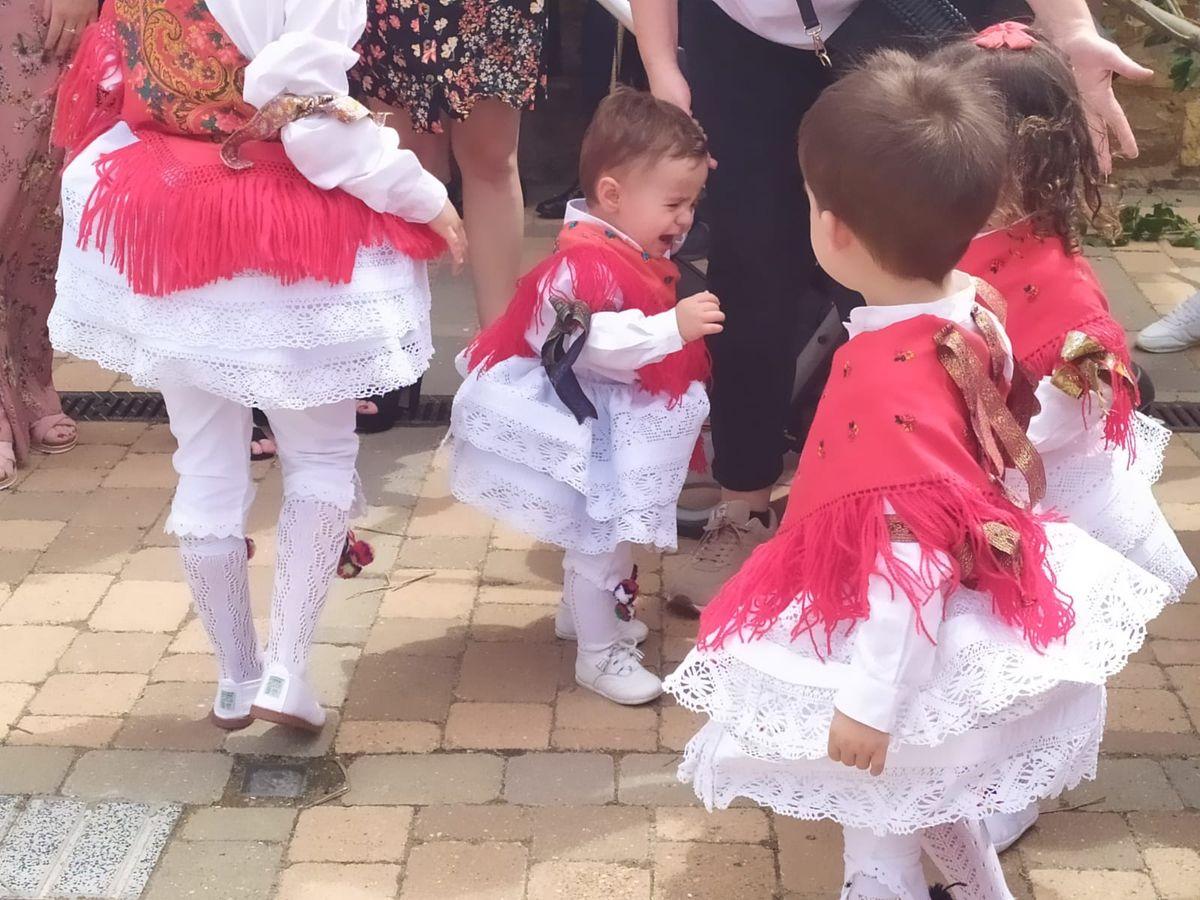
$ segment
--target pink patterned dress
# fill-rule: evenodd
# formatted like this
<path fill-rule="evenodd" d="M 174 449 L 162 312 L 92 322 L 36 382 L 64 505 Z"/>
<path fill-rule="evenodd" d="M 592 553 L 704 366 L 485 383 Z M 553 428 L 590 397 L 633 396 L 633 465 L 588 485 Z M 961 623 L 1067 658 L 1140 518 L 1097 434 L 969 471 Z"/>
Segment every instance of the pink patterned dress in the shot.
<path fill-rule="evenodd" d="M 59 61 L 42 57 L 45 28 L 41 0 L 0 0 L 0 442 L 12 440 L 19 463 L 29 452 L 31 424 L 42 417 L 62 412 L 51 378 L 53 356 L 45 325 L 55 296 L 55 275 L 63 225 L 58 210 L 60 154 L 48 150 L 53 104 L 51 94 L 60 71 Z"/>

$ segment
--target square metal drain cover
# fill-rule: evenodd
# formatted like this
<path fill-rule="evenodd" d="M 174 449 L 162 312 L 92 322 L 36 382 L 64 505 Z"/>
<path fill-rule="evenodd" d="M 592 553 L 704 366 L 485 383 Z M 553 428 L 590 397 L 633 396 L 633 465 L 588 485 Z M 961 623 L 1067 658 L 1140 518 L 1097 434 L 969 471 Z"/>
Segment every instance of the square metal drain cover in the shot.
<path fill-rule="evenodd" d="M 244 796 L 263 798 L 281 798 L 294 799 L 303 796 L 306 787 L 307 777 L 305 769 L 300 766 L 257 764 L 249 764 L 245 772 L 241 792 Z"/>

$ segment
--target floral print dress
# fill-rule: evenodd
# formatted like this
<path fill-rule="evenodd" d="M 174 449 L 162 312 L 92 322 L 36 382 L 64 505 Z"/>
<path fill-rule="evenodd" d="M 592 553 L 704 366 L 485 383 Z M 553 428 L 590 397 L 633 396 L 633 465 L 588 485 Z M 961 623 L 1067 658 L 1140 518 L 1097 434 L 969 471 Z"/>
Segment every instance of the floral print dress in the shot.
<path fill-rule="evenodd" d="M 547 20 L 545 0 L 369 0 L 369 22 L 358 49 L 363 60 L 350 75 L 358 94 L 407 110 L 417 131 L 440 133 L 443 113 L 461 121 L 468 117 L 477 99 L 496 98 L 520 110 L 530 109 L 546 90 L 546 72 L 541 55 Z"/>
<path fill-rule="evenodd" d="M 48 150 L 53 108 L 52 92 L 61 69 L 56 58 L 42 59 L 45 30 L 41 0 L 0 0 L 0 441 L 12 440 L 19 463 L 28 454 L 31 424 L 40 418 L 62 412 L 51 378 L 53 355 L 47 332 L 47 320 L 55 295 L 55 276 L 63 223 L 58 212 L 60 155 Z"/>

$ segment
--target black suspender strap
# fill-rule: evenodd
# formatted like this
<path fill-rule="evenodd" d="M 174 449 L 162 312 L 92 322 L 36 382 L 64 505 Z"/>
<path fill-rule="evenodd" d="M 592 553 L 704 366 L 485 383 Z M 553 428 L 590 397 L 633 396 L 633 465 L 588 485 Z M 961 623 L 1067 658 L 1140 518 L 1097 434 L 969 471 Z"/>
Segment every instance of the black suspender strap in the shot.
<path fill-rule="evenodd" d="M 807 33 L 812 38 L 814 51 L 823 66 L 829 68 L 832 64 L 822 36 L 822 27 L 814 8 L 812 0 L 797 0 L 797 5 Z"/>

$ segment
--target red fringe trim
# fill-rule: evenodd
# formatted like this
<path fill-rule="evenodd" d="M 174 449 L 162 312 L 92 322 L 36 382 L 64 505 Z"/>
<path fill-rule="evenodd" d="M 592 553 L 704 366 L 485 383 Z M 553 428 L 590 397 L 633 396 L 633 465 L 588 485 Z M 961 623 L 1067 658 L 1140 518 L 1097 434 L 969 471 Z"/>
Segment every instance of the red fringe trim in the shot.
<path fill-rule="evenodd" d="M 536 353 L 526 340 L 526 333 L 541 312 L 546 282 L 563 262 L 569 267 L 575 298 L 562 297 L 555 289 L 548 295 L 553 299 L 577 299 L 587 303 L 594 313 L 636 308 L 647 315 L 659 314 L 672 307 L 654 308 L 647 299 L 648 291 L 639 284 L 640 278 L 620 278 L 615 270 L 628 265 L 612 252 L 600 246 L 575 246 L 545 259 L 519 280 L 514 295 L 502 317 L 478 335 L 467 350 L 468 365 L 472 370 L 480 366 L 486 369 L 510 357 L 534 357 Z M 638 369 L 639 385 L 649 392 L 668 396 L 672 405 L 680 399 L 694 381 L 706 382 L 712 368 L 704 341 L 694 341 L 659 362 Z"/>
<path fill-rule="evenodd" d="M 1075 621 L 1069 600 L 1060 594 L 1046 560 L 1047 543 L 1041 520 L 997 497 L 988 497 L 945 479 L 908 487 L 882 489 L 849 496 L 798 519 L 787 519 L 776 537 L 761 546 L 704 610 L 698 645 L 715 649 L 731 636 L 762 637 L 795 600 L 803 602 L 803 615 L 792 636 L 807 634 L 822 654 L 829 651 L 834 630 L 844 622 L 867 619 L 871 613 L 867 590 L 870 577 L 881 572 L 918 610 L 939 587 L 950 591 L 964 579 L 958 556 L 964 548 L 973 559 L 970 584 L 991 596 L 996 616 L 1021 632 L 1036 650 L 1067 634 Z M 884 509 L 885 496 L 923 550 L 921 567 L 914 569 L 896 557 Z M 1017 559 L 1008 561 L 990 545 L 983 526 L 996 521 L 1019 533 Z M 949 570 L 935 562 L 932 554 L 939 551 L 951 556 Z"/>
<path fill-rule="evenodd" d="M 108 3 L 98 20 L 86 28 L 72 60 L 59 79 L 51 139 L 52 145 L 66 149 L 68 162 L 100 135 L 119 122 L 122 98 L 121 90 L 106 90 L 102 85 L 119 74 L 119 45 L 112 3 Z"/>
<path fill-rule="evenodd" d="M 1130 375 L 1129 380 L 1114 373 L 1109 377 L 1114 399 L 1105 419 L 1106 446 L 1124 448 L 1133 457 L 1137 449 L 1132 441 L 1132 416 L 1141 404 L 1140 393 L 1134 375 L 1134 369 L 1124 330 L 1116 320 L 1109 316 L 1100 316 L 1072 328 L 1093 338 L 1119 361 Z M 1060 335 L 1022 360 L 1030 372 L 1051 373 L 1059 366 L 1065 335 Z M 1089 393 L 1080 400 L 1085 413 L 1093 399 Z"/>
<path fill-rule="evenodd" d="M 304 178 L 286 158 L 281 144 L 254 143 L 243 148 L 243 155 L 256 163 L 251 169 L 234 172 L 219 162 L 219 144 L 139 130 L 137 142 L 102 156 L 97 164 L 99 179 L 84 209 L 78 242 L 81 248 L 94 241 L 140 295 L 161 296 L 250 272 L 267 273 L 287 285 L 309 278 L 336 284 L 351 281 L 359 248 L 387 244 L 411 258 L 430 259 L 444 250 L 444 242 L 427 227 L 375 211 L 342 190 L 323 191 Z"/>

